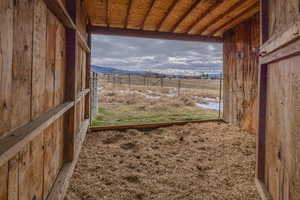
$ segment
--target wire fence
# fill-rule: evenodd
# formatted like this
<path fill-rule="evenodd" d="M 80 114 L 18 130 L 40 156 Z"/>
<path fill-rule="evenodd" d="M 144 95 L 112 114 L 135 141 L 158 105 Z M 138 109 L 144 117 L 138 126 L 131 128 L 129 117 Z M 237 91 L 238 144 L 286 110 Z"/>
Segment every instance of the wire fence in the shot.
<path fill-rule="evenodd" d="M 168 88 L 176 88 L 178 97 L 179 95 L 180 97 L 182 89 L 202 89 L 215 90 L 219 91 L 220 95 L 219 94 L 219 99 L 221 99 L 223 77 L 222 73 L 217 76 L 209 78 L 210 77 L 181 76 L 183 77 L 167 76 L 158 76 L 150 75 L 144 74 L 146 75 L 126 74 L 104 74 L 100 76 L 100 82 L 106 82 L 111 83 L 114 85 L 128 85 L 129 89 L 132 86 L 141 86 L 149 88 L 153 87 Z"/>

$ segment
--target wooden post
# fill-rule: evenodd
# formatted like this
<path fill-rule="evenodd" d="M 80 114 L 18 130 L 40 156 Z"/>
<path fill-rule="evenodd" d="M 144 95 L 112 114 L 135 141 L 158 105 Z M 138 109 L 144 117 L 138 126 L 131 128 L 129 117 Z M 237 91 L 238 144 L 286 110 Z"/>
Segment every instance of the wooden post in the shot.
<path fill-rule="evenodd" d="M 266 120 L 266 116 L 267 94 L 267 81 L 268 65 L 266 64 L 260 64 L 259 69 L 259 91 L 258 89 L 259 95 L 258 109 L 257 122 L 258 129 L 257 144 L 257 153 L 256 174 L 256 178 L 263 183 L 264 183 L 265 179 L 265 156 L 266 156 L 265 148 Z M 269 31 L 268 26 L 269 28 L 268 9 L 269 11 L 268 1 L 260 1 L 260 8 L 261 10 L 260 15 L 261 35 L 260 33 L 261 38 L 260 41 L 262 46 L 268 39 Z"/>
<path fill-rule="evenodd" d="M 178 79 L 178 98 L 180 95 L 180 91 L 181 83 L 180 79 Z"/>
<path fill-rule="evenodd" d="M 129 87 L 131 87 L 131 76 L 132 75 L 128 74 L 128 79 Z"/>
<path fill-rule="evenodd" d="M 161 88 L 163 88 L 163 77 L 161 77 Z"/>
<path fill-rule="evenodd" d="M 220 73 L 220 77 L 219 92 L 219 120 L 221 117 L 221 106 L 222 98 L 221 100 L 222 96 L 222 73 Z"/>
<path fill-rule="evenodd" d="M 65 101 L 75 101 L 76 97 L 76 57 L 77 47 L 76 34 L 76 30 L 68 28 L 66 30 L 66 84 Z M 73 161 L 74 157 L 75 149 L 75 111 L 75 103 L 74 106 L 66 113 L 64 126 L 65 140 L 64 138 L 65 143 L 64 150 L 64 160 L 67 162 Z M 72 0 L 66 0 L 66 7 L 69 14 L 73 21 L 76 22 L 76 2 Z"/>
<path fill-rule="evenodd" d="M 86 63 L 86 88 L 91 88 L 91 73 L 90 69 L 91 63 L 91 54 L 90 52 L 86 52 L 86 58 L 87 56 Z M 85 105 L 85 114 L 84 112 L 85 119 L 90 119 L 90 124 L 91 122 L 91 106 L 90 108 L 91 100 L 91 92 L 89 92 L 85 97 L 85 102 L 84 107 Z M 87 44 L 88 42 L 88 47 L 91 48 L 91 33 L 89 29 L 87 29 L 88 31 L 88 37 Z"/>

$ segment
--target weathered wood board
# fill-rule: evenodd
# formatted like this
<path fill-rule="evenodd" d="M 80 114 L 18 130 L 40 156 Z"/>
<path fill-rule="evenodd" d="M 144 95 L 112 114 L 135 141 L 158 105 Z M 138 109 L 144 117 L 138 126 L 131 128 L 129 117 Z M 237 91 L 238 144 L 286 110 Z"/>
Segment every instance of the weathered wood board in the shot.
<path fill-rule="evenodd" d="M 65 124 L 69 122 L 65 120 L 66 113 L 70 108 L 74 109 L 74 102 L 66 102 L 65 95 L 68 90 L 66 83 L 68 77 L 66 59 L 66 30 L 68 26 L 50 10 L 44 0 L 0 0 L 0 7 L 0 117 L 0 141 L 9 141 L 4 144 L 17 144 L 13 146 L 1 147 L 8 152 L 1 153 L 0 179 L 0 200 L 35 200 L 47 199 L 59 174 L 65 164 L 66 139 Z M 71 84 L 79 84 L 80 91 L 85 88 L 86 72 L 86 57 L 88 53 L 81 49 L 80 69 L 78 73 L 80 82 Z M 85 43 L 86 33 L 86 16 L 78 15 L 81 23 L 81 43 Z M 83 119 L 84 94 L 79 101 L 78 114 L 78 132 Z M 68 108 L 56 115 L 52 114 L 52 119 L 42 124 L 44 115 L 51 118 L 50 114 L 65 105 L 70 105 Z M 81 1 L 77 0 L 77 4 L 82 11 L 85 5 Z M 26 142 L 18 141 L 27 134 Z M 66 1 L 62 0 L 63 4 L 60 3 L 56 5 L 66 5 Z M 8 138 L 16 138 L 14 142 Z M 67 15 L 65 19 L 71 19 Z M 40 123 L 40 127 L 35 125 Z"/>
<path fill-rule="evenodd" d="M 300 199 L 300 153 L 299 149 L 300 143 L 300 125 L 299 121 L 300 117 L 300 67 L 299 69 L 300 55 L 292 58 L 279 61 L 268 66 L 267 99 L 266 139 L 266 150 L 265 173 L 265 183 L 270 193 L 274 200 L 293 200 Z"/>
<path fill-rule="evenodd" d="M 258 55 L 260 42 L 259 38 L 259 15 L 256 15 L 249 20 L 238 26 L 224 35 L 224 109 L 224 117 L 225 121 L 235 124 L 249 132 L 256 133 L 257 106 L 258 96 Z"/>

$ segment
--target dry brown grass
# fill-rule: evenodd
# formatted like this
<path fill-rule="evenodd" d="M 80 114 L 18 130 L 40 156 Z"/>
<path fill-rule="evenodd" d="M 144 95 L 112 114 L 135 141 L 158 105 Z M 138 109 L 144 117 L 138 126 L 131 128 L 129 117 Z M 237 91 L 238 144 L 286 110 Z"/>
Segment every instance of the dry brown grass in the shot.
<path fill-rule="evenodd" d="M 79 161 L 75 170 L 68 193 L 72 199 L 98 200 L 102 199 L 109 200 L 223 200 L 260 200 L 254 185 L 255 163 L 255 137 L 230 125 L 221 123 L 204 123 L 200 124 L 190 124 L 183 126 L 176 126 L 148 131 L 127 130 L 127 132 L 111 131 L 89 134 L 81 152 Z"/>
<path fill-rule="evenodd" d="M 99 101 L 100 108 L 99 113 L 95 120 L 93 121 L 93 125 L 98 126 L 114 125 L 135 124 L 166 122 L 175 121 L 196 120 L 213 119 L 218 118 L 218 112 L 214 110 L 209 110 L 197 107 L 195 103 L 204 103 L 207 101 L 205 97 L 215 98 L 217 95 L 216 91 L 191 89 L 182 89 L 178 95 L 176 88 L 169 88 L 151 87 L 151 88 L 140 86 L 133 86 L 113 84 L 105 82 L 101 84 L 102 87 L 99 93 L 100 96 Z M 214 103 L 218 103 L 216 98 Z"/>

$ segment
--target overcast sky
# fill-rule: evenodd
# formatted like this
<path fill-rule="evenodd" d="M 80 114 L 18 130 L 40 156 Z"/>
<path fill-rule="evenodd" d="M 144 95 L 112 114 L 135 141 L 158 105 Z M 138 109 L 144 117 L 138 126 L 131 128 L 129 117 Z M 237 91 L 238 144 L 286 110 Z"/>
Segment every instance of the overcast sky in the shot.
<path fill-rule="evenodd" d="M 222 44 L 178 41 L 150 39 L 127 37 L 97 35 L 93 35 L 92 40 L 92 64 L 104 67 L 111 67 L 120 69 L 144 71 L 173 74 L 190 74 L 188 75 L 197 74 L 202 72 L 215 73 L 219 73 L 222 68 L 223 59 Z"/>

